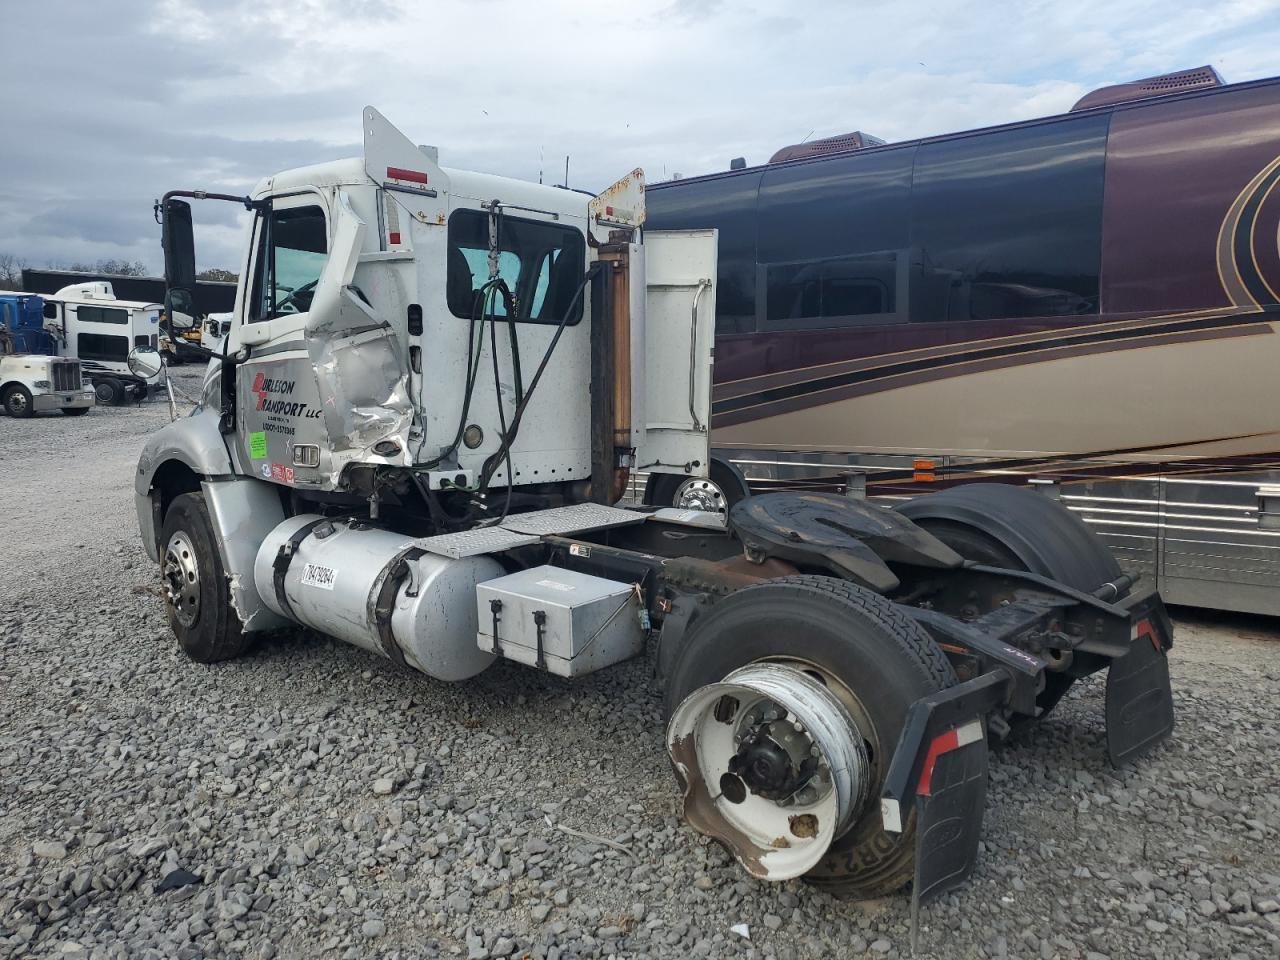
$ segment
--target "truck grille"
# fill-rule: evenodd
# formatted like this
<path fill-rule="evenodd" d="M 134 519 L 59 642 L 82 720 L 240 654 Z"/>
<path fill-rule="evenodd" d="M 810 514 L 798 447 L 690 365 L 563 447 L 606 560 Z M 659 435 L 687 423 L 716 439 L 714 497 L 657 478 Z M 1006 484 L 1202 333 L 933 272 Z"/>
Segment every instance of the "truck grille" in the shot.
<path fill-rule="evenodd" d="M 79 361 L 74 360 L 56 360 L 52 365 L 52 382 L 54 391 L 77 391 L 81 389 L 81 373 Z"/>

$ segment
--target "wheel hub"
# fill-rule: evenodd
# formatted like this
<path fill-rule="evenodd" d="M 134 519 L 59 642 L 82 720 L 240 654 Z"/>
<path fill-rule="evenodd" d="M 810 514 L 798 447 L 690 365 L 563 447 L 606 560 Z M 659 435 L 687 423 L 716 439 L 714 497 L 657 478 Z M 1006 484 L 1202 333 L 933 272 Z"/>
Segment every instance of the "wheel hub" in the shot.
<path fill-rule="evenodd" d="M 198 617 L 200 606 L 200 576 L 195 550 L 188 535 L 183 531 L 177 531 L 171 538 L 166 548 L 162 572 L 166 597 L 179 621 L 186 627 L 193 625 Z"/>
<path fill-rule="evenodd" d="M 727 511 L 727 502 L 724 494 L 720 487 L 709 479 L 701 478 L 692 478 L 685 481 L 678 487 L 673 500 L 674 507 L 684 509 L 723 514 Z"/>
<path fill-rule="evenodd" d="M 696 829 L 723 842 L 752 875 L 766 879 L 789 879 L 814 868 L 832 843 L 852 826 L 865 803 L 871 778 L 864 739 L 849 711 L 822 683 L 795 667 L 763 662 L 742 667 L 719 682 L 694 690 L 674 711 L 667 733 L 668 751 L 685 785 L 684 817 Z"/>

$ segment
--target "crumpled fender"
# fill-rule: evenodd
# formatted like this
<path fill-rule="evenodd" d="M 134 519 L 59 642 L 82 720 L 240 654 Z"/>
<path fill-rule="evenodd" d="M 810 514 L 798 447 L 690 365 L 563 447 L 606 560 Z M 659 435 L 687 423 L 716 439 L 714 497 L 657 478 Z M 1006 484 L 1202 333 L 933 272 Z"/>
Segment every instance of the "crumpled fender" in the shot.
<path fill-rule="evenodd" d="M 171 422 L 154 433 L 144 446 L 139 458 L 134 480 L 135 500 L 140 532 L 148 555 L 158 561 L 155 522 L 151 495 L 156 474 L 165 464 L 175 461 L 184 465 L 202 479 L 232 476 L 235 472 L 226 444 L 218 428 L 219 413 L 211 407 L 203 406 L 196 409 L 190 416 Z"/>

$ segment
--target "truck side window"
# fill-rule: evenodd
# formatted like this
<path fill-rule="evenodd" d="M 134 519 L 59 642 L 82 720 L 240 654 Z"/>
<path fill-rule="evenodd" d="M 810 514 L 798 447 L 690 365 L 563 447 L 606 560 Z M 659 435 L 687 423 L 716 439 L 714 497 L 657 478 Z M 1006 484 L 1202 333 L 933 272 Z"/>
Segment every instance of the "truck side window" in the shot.
<path fill-rule="evenodd" d="M 254 279 L 252 321 L 262 321 L 278 316 L 306 312 L 310 309 L 315 290 L 327 259 L 327 229 L 324 212 L 319 205 L 272 210 L 259 233 L 259 247 Z"/>
<path fill-rule="evenodd" d="M 577 228 L 504 214 L 501 220 L 498 257 L 498 274 L 506 283 L 517 302 L 517 321 L 558 323 L 568 310 L 587 266 L 584 235 Z M 451 213 L 448 225 L 447 303 L 450 310 L 457 318 L 470 319 L 477 308 L 477 296 L 488 277 L 488 213 L 463 209 Z M 582 298 L 578 298 L 568 323 L 577 323 L 582 314 Z M 493 308 L 494 315 L 505 316 L 505 307 L 500 298 Z"/>

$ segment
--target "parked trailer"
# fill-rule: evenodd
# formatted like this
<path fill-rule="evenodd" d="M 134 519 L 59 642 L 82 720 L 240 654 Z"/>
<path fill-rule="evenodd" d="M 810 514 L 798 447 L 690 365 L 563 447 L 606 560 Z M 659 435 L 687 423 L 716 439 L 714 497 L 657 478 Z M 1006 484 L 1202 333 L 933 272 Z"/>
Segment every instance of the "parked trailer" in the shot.
<path fill-rule="evenodd" d="M 1280 248 L 1280 189 L 1280 78 L 1226 86 L 1204 68 L 1094 92 L 1064 115 L 891 145 L 861 135 L 785 148 L 767 165 L 649 186 L 649 223 L 658 228 L 716 227 L 721 237 L 713 438 L 718 463 L 710 478 L 656 479 L 649 502 L 704 507 L 754 490 L 842 488 L 850 474 L 862 474 L 872 495 L 908 497 L 961 481 L 1038 482 L 1084 518 L 1130 570 L 1154 577 L 1167 601 L 1280 615 L 1280 532 L 1269 522 L 1268 491 L 1280 482 Z"/>
<path fill-rule="evenodd" d="M 161 569 L 170 624 L 185 653 L 202 663 L 238 656 L 260 631 L 302 624 L 439 679 L 463 682 L 502 657 L 557 676 L 578 677 L 641 654 L 655 633 L 667 715 L 666 740 L 690 825 L 724 843 L 752 876 L 774 880 L 800 876 L 846 894 L 880 895 L 911 883 L 917 903 L 963 880 L 977 857 L 990 739 L 1048 711 L 1076 678 L 1105 670 L 1108 753 L 1122 763 L 1168 737 L 1174 720 L 1166 657 L 1173 635 L 1158 593 L 1123 574 L 1092 532 L 1062 505 L 1014 487 L 976 485 L 917 500 L 899 511 L 838 495 L 782 493 L 749 498 L 730 511 L 727 525 L 696 511 L 618 509 L 632 467 L 682 475 L 707 473 L 713 315 L 718 291 L 715 230 L 646 231 L 643 174 L 638 170 L 598 197 L 438 166 L 436 150 L 416 146 L 372 108 L 364 110 L 364 157 L 288 171 L 262 181 L 249 197 L 176 190 L 160 201 L 171 313 L 189 301 L 194 262 L 190 198 L 233 201 L 253 212 L 246 270 L 223 352 L 209 367 L 200 408 L 155 433 L 141 454 L 134 489 L 143 544 Z"/>

